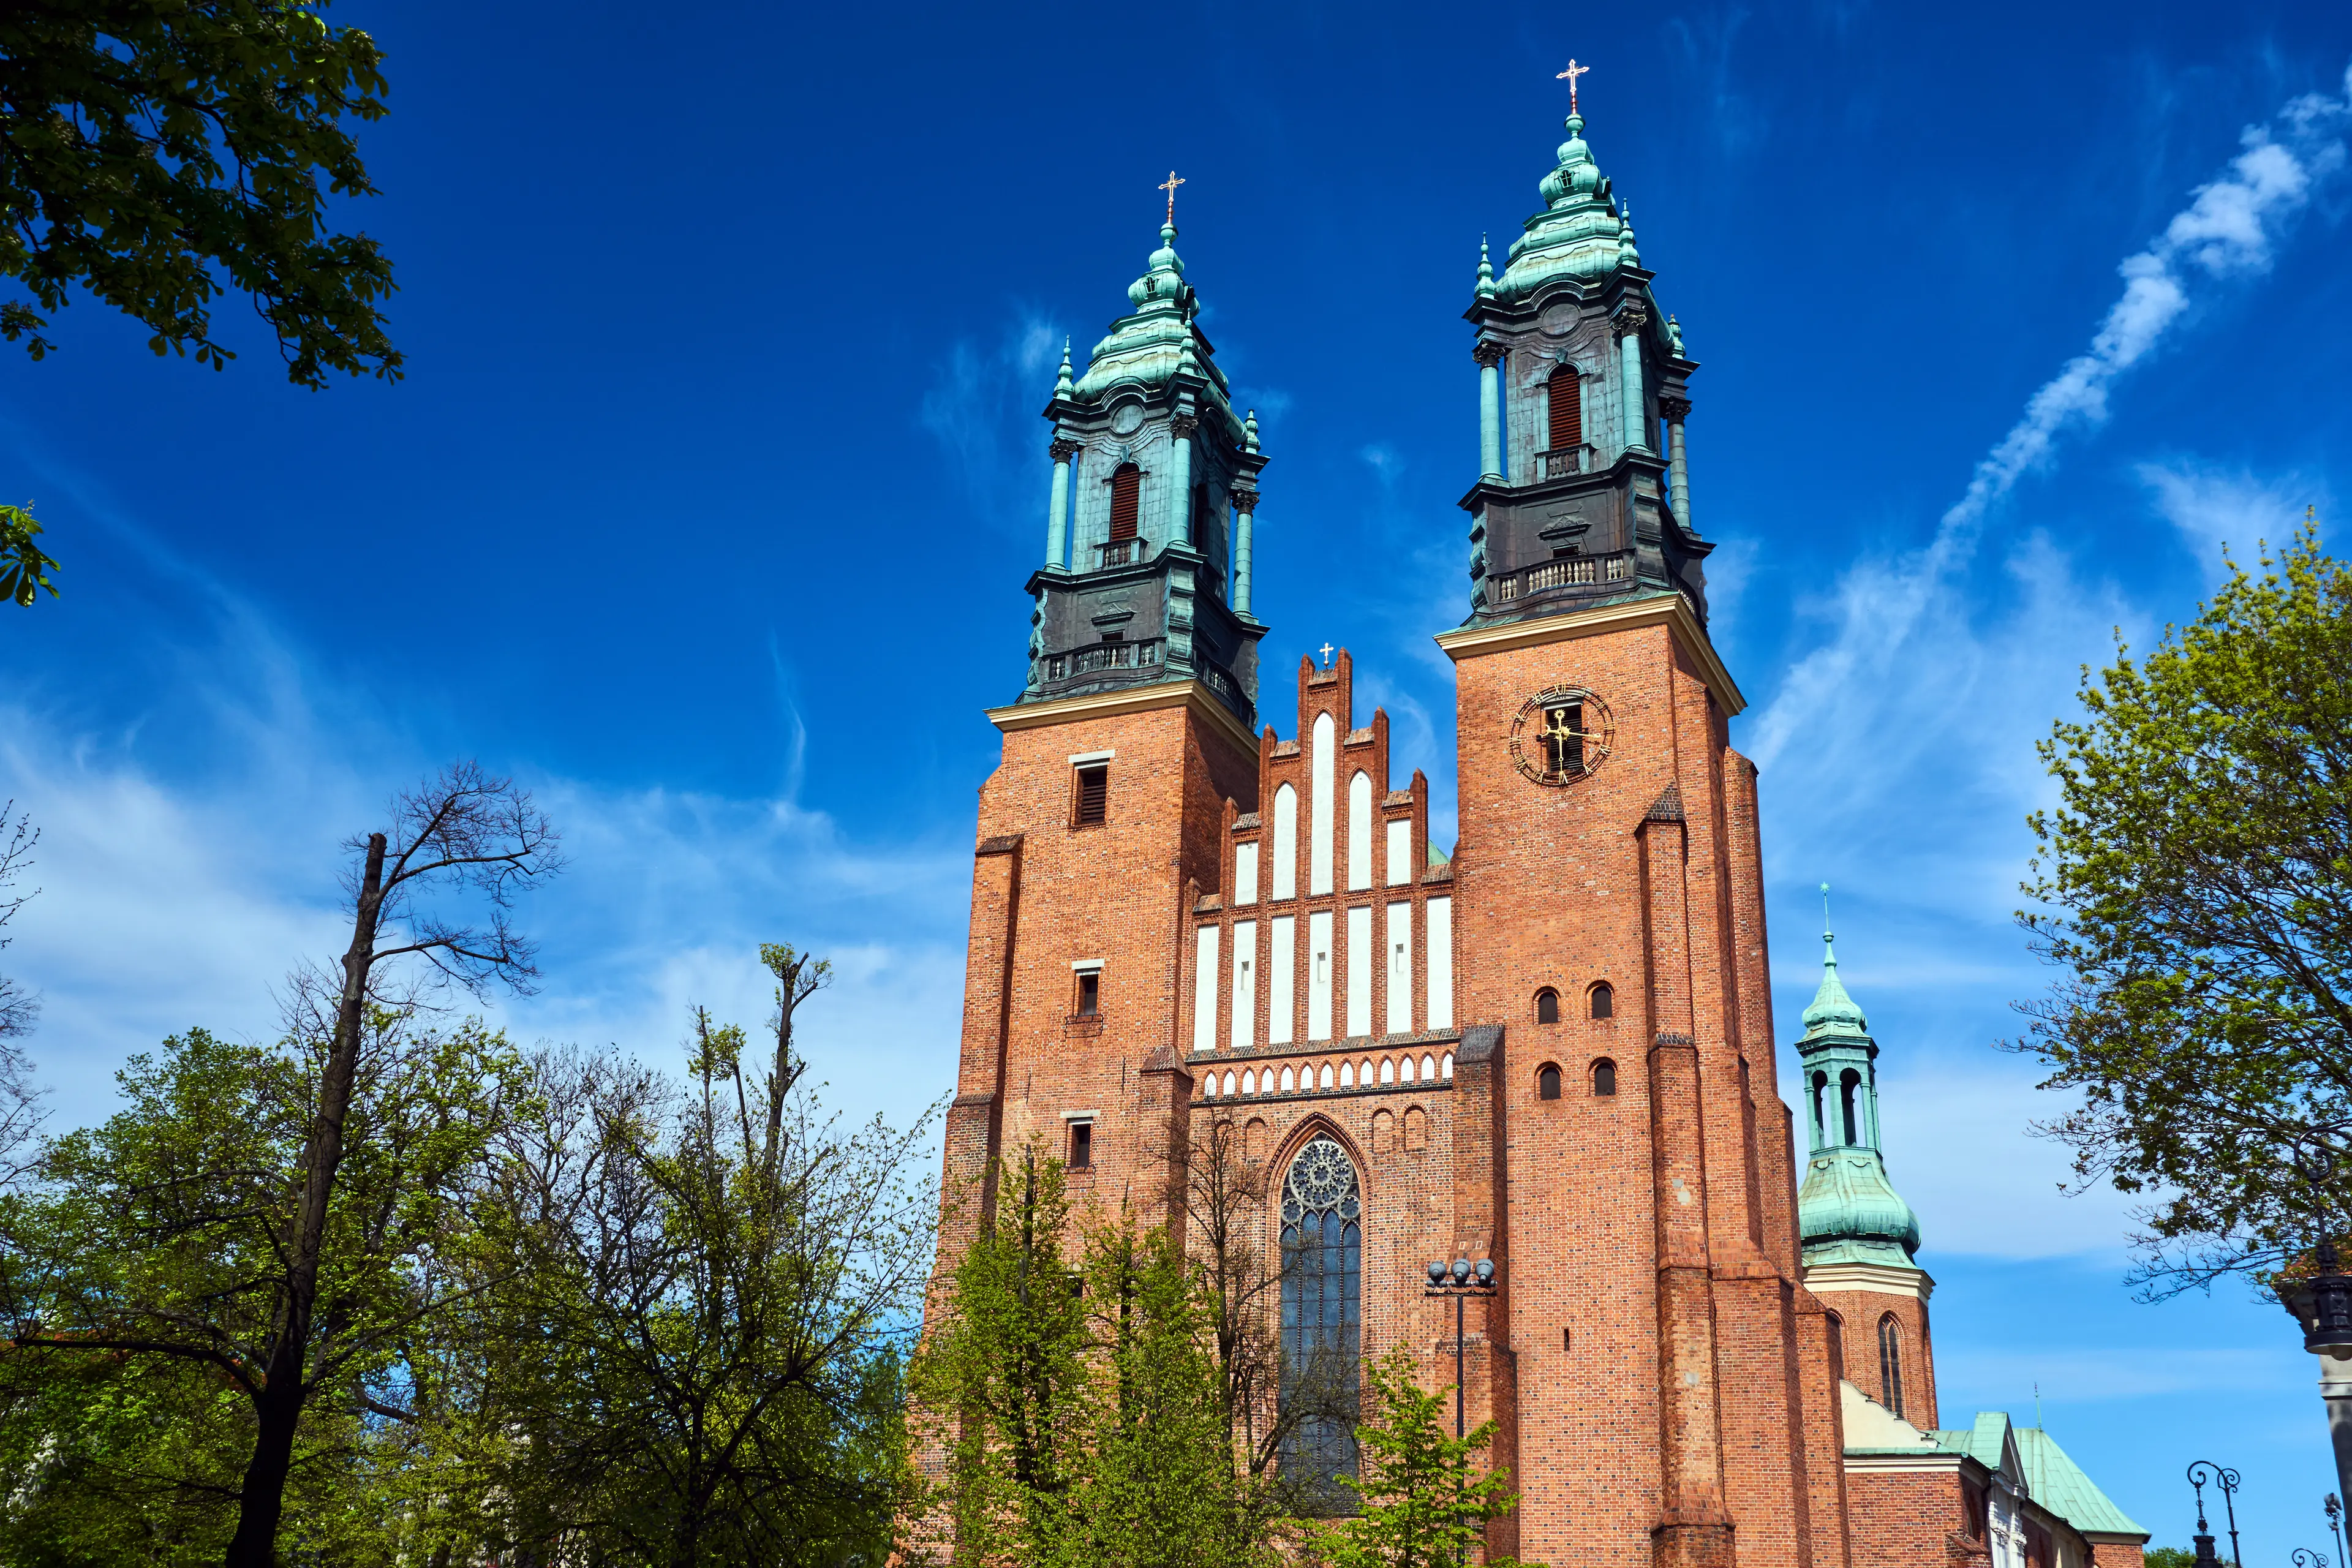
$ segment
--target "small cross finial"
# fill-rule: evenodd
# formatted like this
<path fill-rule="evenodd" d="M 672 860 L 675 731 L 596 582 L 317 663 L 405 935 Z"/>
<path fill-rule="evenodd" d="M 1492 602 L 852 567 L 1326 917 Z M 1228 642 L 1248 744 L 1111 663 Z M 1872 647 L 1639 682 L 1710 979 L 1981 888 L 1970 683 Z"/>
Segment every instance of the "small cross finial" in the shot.
<path fill-rule="evenodd" d="M 1167 222 L 1172 226 L 1173 218 L 1173 204 L 1176 187 L 1189 182 L 1179 177 L 1171 168 L 1167 180 L 1156 187 L 1167 192 Z"/>
<path fill-rule="evenodd" d="M 1591 68 L 1579 66 L 1575 59 L 1571 58 L 1567 69 L 1556 75 L 1556 79 L 1565 79 L 1570 83 L 1571 94 L 1571 114 L 1579 112 L 1578 106 L 1577 78 L 1589 73 Z"/>
<path fill-rule="evenodd" d="M 1824 914 L 1824 937 L 1825 942 L 1832 940 L 1829 895 L 1831 891 L 1830 884 L 1824 882 L 1819 886 L 1823 900 Z"/>
<path fill-rule="evenodd" d="M 1327 641 L 1320 650 L 1323 657 L 1325 668 L 1329 668 L 1331 658 L 1334 651 L 1333 645 Z"/>

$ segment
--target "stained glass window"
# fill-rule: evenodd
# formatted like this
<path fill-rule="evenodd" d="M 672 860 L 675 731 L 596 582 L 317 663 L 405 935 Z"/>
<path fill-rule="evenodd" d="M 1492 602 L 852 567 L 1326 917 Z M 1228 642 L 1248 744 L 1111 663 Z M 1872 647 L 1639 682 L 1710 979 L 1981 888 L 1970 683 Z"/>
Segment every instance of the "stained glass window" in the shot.
<path fill-rule="evenodd" d="M 1289 1426 L 1283 1449 L 1283 1468 L 1295 1478 L 1306 1478 L 1305 1489 L 1315 1511 L 1331 1515 L 1352 1511 L 1355 1495 L 1333 1478 L 1356 1476 L 1357 1454 L 1353 1430 L 1360 1404 L 1361 1204 L 1358 1175 L 1346 1152 L 1329 1137 L 1317 1137 L 1303 1147 L 1290 1166 L 1282 1189 L 1282 1403 Z"/>

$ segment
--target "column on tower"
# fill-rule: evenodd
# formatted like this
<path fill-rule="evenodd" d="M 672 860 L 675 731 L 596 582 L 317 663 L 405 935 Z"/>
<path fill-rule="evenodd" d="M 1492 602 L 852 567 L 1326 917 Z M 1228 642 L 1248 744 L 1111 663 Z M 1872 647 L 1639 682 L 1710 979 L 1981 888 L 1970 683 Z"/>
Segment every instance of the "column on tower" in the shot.
<path fill-rule="evenodd" d="M 1170 420 L 1171 453 L 1166 533 L 1160 548 L 1176 544 L 1199 544 L 1192 537 L 1191 506 L 1192 439 L 1198 418 L 1180 416 Z"/>
<path fill-rule="evenodd" d="M 1621 337 L 1622 402 L 1622 445 L 1627 450 L 1646 449 L 1645 406 L 1643 375 L 1641 330 L 1647 313 L 1636 305 L 1619 316 L 1618 322 Z"/>
<path fill-rule="evenodd" d="M 1481 477 L 1499 479 L 1503 477 L 1499 365 L 1505 352 L 1501 343 L 1480 342 L 1473 353 L 1480 368 L 1480 431 Z"/>
<path fill-rule="evenodd" d="M 1233 492 L 1233 501 L 1236 510 L 1234 575 L 1233 607 L 1238 615 L 1250 615 L 1254 546 L 1254 515 L 1258 495 L 1255 490 L 1236 488 Z"/>
<path fill-rule="evenodd" d="M 1081 449 L 1080 443 L 1059 436 L 1050 444 L 1053 469 L 1045 565 L 1051 569 L 1064 569 L 1067 559 L 1067 535 L 1073 459 Z"/>
<path fill-rule="evenodd" d="M 1671 500 L 1675 520 L 1686 530 L 1693 529 L 1689 510 L 1688 475 L 1685 448 L 1686 417 L 1691 405 L 1680 398 L 1663 401 L 1662 410 L 1667 421 L 1670 445 L 1670 472 Z"/>

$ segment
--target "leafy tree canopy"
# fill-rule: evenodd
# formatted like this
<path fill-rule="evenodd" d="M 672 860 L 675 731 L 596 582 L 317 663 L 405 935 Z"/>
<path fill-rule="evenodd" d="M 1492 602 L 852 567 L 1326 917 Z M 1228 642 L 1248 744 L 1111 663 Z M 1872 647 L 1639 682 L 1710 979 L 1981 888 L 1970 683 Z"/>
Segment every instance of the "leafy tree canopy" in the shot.
<path fill-rule="evenodd" d="M 2263 1274 L 2296 1261 L 2321 1235 L 2343 1233 L 2352 1177 L 2352 574 L 2306 530 L 2257 577 L 2238 567 L 2194 622 L 2168 631 L 2152 654 L 2083 677 L 2081 720 L 2060 721 L 2039 750 L 2060 786 L 2057 807 L 2030 819 L 2040 847 L 2024 890 L 2041 908 L 2019 915 L 2039 954 L 2066 973 L 2047 997 L 2022 1005 L 2032 1027 L 2011 1047 L 2038 1056 L 2051 1070 L 2042 1087 L 2079 1093 L 2079 1107 L 2042 1129 L 2072 1147 L 2077 1178 L 2144 1196 L 2141 1281 L 2161 1294 L 2233 1272 Z"/>
<path fill-rule="evenodd" d="M 0 17 L 0 274 L 17 280 L 32 298 L 0 301 L 0 333 L 42 359 L 55 345 L 43 331 L 78 286 L 148 326 L 154 353 L 178 352 L 221 369 L 235 353 L 215 337 L 210 304 L 230 287 L 247 295 L 276 337 L 293 383 L 319 389 L 331 371 L 397 379 L 403 360 L 388 341 L 379 306 L 394 289 L 391 263 L 366 235 L 334 232 L 327 210 L 335 198 L 375 195 L 350 126 L 384 114 L 381 56 L 367 33 L 326 23 L 323 0 L 12 0 Z"/>

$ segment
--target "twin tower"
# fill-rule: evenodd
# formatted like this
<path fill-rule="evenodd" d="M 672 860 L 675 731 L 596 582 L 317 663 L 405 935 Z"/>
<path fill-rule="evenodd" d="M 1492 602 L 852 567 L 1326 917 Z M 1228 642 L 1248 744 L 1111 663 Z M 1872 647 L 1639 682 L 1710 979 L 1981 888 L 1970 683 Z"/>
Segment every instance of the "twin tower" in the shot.
<path fill-rule="evenodd" d="M 1067 1161 L 1076 1203 L 1199 1234 L 1191 1171 L 1210 1149 L 1235 1151 L 1263 1199 L 1246 1240 L 1282 1278 L 1280 1327 L 1290 1364 L 1355 1364 L 1401 1343 L 1422 1358 L 1431 1387 L 1454 1381 L 1454 1304 L 1427 1289 L 1430 1259 L 1492 1259 L 1495 1287 L 1467 1303 L 1467 1420 L 1500 1423 L 1493 1455 L 1522 1498 L 1488 1548 L 1551 1565 L 1849 1565 L 1856 1560 L 1842 1462 L 1838 1319 L 1803 1282 L 1791 1120 L 1776 1089 L 1754 768 L 1727 742 L 1744 699 L 1713 647 L 1683 438 L 1692 362 L 1576 117 L 1500 274 L 1482 257 L 1467 315 L 1479 376 L 1480 470 L 1466 491 L 1468 616 L 1437 638 L 1457 668 L 1459 841 L 1449 857 L 1429 840 L 1425 778 L 1392 779 L 1385 714 L 1357 723 L 1349 658 L 1300 663 L 1292 739 L 1262 723 L 1253 531 L 1266 454 L 1214 360 L 1171 226 L 1080 375 L 1065 357 L 1051 405 L 1053 481 L 1024 690 L 989 716 L 1003 732 L 1003 760 L 982 791 L 959 1080 L 947 1132 L 943 1281 L 974 1226 L 991 1223 L 990 1162 L 1034 1147 Z M 1284 1463 L 1342 1474 L 1355 1460 L 1345 1421 L 1300 1423 Z M 1924 1342 L 1918 1305 L 1886 1320 Z"/>

